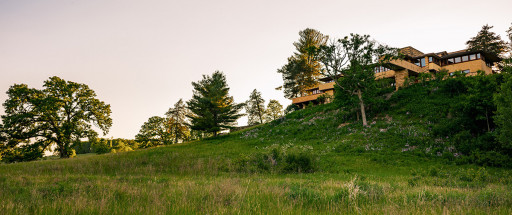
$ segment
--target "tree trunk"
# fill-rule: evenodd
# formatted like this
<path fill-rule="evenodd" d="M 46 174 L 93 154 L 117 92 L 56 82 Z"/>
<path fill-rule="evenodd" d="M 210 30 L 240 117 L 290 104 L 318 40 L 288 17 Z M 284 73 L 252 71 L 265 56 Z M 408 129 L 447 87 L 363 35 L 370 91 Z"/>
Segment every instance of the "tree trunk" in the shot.
<path fill-rule="evenodd" d="M 490 128 L 489 119 L 487 108 L 486 109 L 486 120 L 487 124 L 488 132 L 490 132 Z"/>
<path fill-rule="evenodd" d="M 357 90 L 357 95 L 359 99 L 359 102 L 361 111 L 361 115 L 363 123 L 363 126 L 368 126 L 365 113 L 365 107 L 364 102 L 362 98 L 362 93 L 360 89 Z"/>

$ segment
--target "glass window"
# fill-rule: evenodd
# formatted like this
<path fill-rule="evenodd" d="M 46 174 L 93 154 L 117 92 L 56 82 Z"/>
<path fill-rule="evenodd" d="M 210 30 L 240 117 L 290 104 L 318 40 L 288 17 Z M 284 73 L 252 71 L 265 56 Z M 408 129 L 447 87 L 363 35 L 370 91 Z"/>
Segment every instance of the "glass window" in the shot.
<path fill-rule="evenodd" d="M 480 53 L 477 53 L 477 59 L 480 59 L 481 58 Z"/>
<path fill-rule="evenodd" d="M 454 60 L 455 59 L 451 58 L 447 60 L 448 64 L 453 64 L 454 62 Z"/>
<path fill-rule="evenodd" d="M 466 74 L 470 73 L 470 70 L 463 70 L 462 72 Z"/>
<path fill-rule="evenodd" d="M 456 63 L 460 63 L 461 61 L 461 57 L 457 57 L 455 58 L 454 59 L 455 64 Z"/>
<path fill-rule="evenodd" d="M 471 54 L 470 56 L 469 54 L 469 60 L 475 60 L 476 59 L 476 55 L 475 54 Z"/>
<path fill-rule="evenodd" d="M 433 58 L 432 57 L 428 57 L 428 59 L 429 63 L 433 62 Z"/>
<path fill-rule="evenodd" d="M 426 58 L 421 58 L 420 61 L 420 66 L 422 67 L 426 66 L 425 59 Z"/>
<path fill-rule="evenodd" d="M 462 56 L 462 61 L 468 61 L 468 56 L 466 55 L 467 56 Z"/>

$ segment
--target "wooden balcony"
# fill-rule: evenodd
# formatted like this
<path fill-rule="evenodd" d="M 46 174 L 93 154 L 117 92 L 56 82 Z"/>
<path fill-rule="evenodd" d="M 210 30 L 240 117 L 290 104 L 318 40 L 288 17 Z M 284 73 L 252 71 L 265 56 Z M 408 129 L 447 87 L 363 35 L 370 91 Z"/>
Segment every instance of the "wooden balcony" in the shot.
<path fill-rule="evenodd" d="M 295 104 L 306 102 L 312 101 L 317 99 L 318 97 L 319 96 L 323 94 L 324 93 L 318 93 L 320 94 L 316 94 L 304 96 L 296 98 L 294 98 L 292 99 L 292 103 Z"/>
<path fill-rule="evenodd" d="M 392 60 L 388 63 L 392 65 L 392 67 L 399 67 L 399 69 L 406 69 L 417 73 L 421 73 L 425 71 L 424 70 L 423 68 L 416 65 L 412 63 L 408 62 L 404 60 Z"/>

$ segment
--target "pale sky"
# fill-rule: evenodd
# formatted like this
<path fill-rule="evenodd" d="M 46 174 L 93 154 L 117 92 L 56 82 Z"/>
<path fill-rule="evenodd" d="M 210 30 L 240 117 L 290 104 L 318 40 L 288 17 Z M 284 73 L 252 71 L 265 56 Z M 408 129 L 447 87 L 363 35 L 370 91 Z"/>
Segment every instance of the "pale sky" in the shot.
<path fill-rule="evenodd" d="M 505 38 L 505 31 L 512 23 L 512 0 L 437 0 L 421 1 L 399 0 L 376 1 L 294 0 L 260 0 L 256 1 L 232 0 L 203 1 L 193 0 L 180 1 L 166 0 L 0 0 L 0 103 L 8 99 L 5 93 L 14 83 L 25 83 L 30 87 L 41 88 L 43 81 L 52 76 L 58 76 L 66 80 L 88 84 L 97 94 L 99 99 L 111 105 L 113 124 L 107 137 L 124 138 L 134 138 L 143 123 L 151 116 L 163 116 L 168 109 L 181 98 L 188 100 L 193 95 L 191 82 L 200 80 L 203 74 L 212 74 L 216 69 L 224 72 L 236 103 L 244 102 L 254 88 L 260 91 L 266 100 L 277 99 L 286 107 L 291 102 L 283 97 L 283 93 L 274 89 L 282 84 L 282 77 L 276 72 L 294 52 L 293 42 L 298 39 L 298 32 L 306 28 L 313 28 L 332 37 L 342 37 L 351 33 L 368 34 L 378 41 L 394 47 L 412 46 L 424 52 L 453 51 L 464 49 L 466 40 L 476 35 L 484 24 L 494 25 L 493 31 Z M 241 126 L 247 122 L 245 118 L 238 121 Z M 4 115 L 4 108 L 0 106 L 0 114 Z"/>

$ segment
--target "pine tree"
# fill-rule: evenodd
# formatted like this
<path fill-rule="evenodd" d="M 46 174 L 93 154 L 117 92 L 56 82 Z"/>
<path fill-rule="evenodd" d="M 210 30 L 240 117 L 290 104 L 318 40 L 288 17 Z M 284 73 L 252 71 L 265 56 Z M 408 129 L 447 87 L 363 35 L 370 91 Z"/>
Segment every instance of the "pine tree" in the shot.
<path fill-rule="evenodd" d="M 473 37 L 468 41 L 466 43 L 468 50 L 479 51 L 483 51 L 487 53 L 495 54 L 497 56 L 502 56 L 504 52 L 506 52 L 507 48 L 507 44 L 502 40 L 500 35 L 490 31 L 494 26 L 484 25 L 481 31 L 474 37 Z"/>
<path fill-rule="evenodd" d="M 309 28 L 299 32 L 300 40 L 294 43 L 296 50 L 293 56 L 289 57 L 287 63 L 280 69 L 277 72 L 282 74 L 284 83 L 282 87 L 286 98 L 294 98 L 303 94 L 307 89 L 312 87 L 318 83 L 317 79 L 320 75 L 321 65 L 312 54 L 310 51 L 311 47 L 319 47 L 326 44 L 328 39 L 328 36 L 322 34 L 317 30 Z"/>
<path fill-rule="evenodd" d="M 170 108 L 166 114 L 167 119 L 169 127 L 170 132 L 174 138 L 174 143 L 178 143 L 180 139 L 181 141 L 187 140 L 190 136 L 190 130 L 188 126 L 187 118 L 186 116 L 190 114 L 188 109 L 182 99 L 180 99 L 174 106 L 173 108 Z"/>
<path fill-rule="evenodd" d="M 212 133 L 215 137 L 221 130 L 232 128 L 233 123 L 243 115 L 238 113 L 243 107 L 243 104 L 235 104 L 232 96 L 229 96 L 229 91 L 224 74 L 220 71 L 216 71 L 211 76 L 203 75 L 203 79 L 197 82 L 192 82 L 193 88 L 193 96 L 191 100 L 186 103 L 191 113 L 186 117 L 189 117 L 191 122 L 191 129 Z"/>
<path fill-rule="evenodd" d="M 262 124 L 265 116 L 265 108 L 264 106 L 265 100 L 262 98 L 261 93 L 254 89 L 251 94 L 248 101 L 246 103 L 246 111 L 248 115 L 248 123 L 249 125 Z"/>

